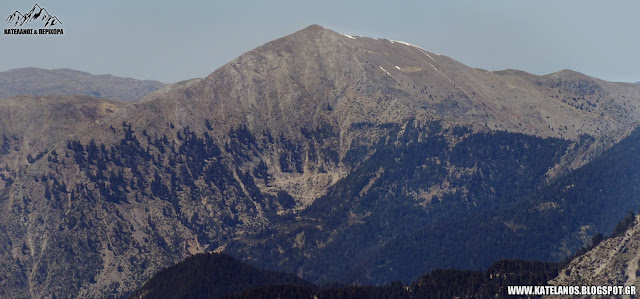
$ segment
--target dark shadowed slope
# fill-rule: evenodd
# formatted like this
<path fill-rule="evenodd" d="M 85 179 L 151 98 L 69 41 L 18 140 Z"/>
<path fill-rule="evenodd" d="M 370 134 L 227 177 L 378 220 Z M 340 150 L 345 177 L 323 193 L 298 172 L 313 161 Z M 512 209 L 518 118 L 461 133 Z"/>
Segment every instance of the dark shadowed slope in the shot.
<path fill-rule="evenodd" d="M 304 287 L 313 287 L 311 283 L 291 274 L 263 270 L 239 261 L 228 255 L 220 253 L 205 253 L 192 256 L 177 264 L 162 270 L 140 288 L 132 297 L 137 298 L 217 298 L 221 296 L 267 285 L 286 284 Z"/>
<path fill-rule="evenodd" d="M 248 265 L 226 255 L 218 254 L 198 254 L 159 272 L 132 295 L 131 298 L 303 298 L 481 298 L 506 297 L 508 285 L 547 285 L 547 281 L 556 276 L 562 264 L 513 260 L 498 261 L 485 271 L 437 270 L 424 275 L 411 284 L 404 284 L 397 282 L 377 286 L 337 284 L 321 287 L 302 280 L 293 275 L 262 270 Z"/>

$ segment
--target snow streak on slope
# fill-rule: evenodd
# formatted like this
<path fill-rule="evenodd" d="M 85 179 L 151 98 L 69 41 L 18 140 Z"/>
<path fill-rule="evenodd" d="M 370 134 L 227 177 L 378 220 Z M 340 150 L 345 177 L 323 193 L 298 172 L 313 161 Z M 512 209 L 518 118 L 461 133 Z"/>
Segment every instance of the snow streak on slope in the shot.
<path fill-rule="evenodd" d="M 436 61 L 426 52 L 428 51 L 424 49 L 415 45 L 405 42 L 401 41 L 397 41 L 393 40 L 390 42 L 395 43 L 395 42 L 400 43 L 409 46 L 417 48 L 420 51 L 426 55 L 431 59 L 434 61 Z"/>

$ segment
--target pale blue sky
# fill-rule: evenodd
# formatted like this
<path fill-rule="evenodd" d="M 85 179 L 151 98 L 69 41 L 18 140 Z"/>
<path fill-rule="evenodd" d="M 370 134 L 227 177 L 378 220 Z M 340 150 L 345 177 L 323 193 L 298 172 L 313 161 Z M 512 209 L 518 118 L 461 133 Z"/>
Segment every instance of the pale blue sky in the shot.
<path fill-rule="evenodd" d="M 109 74 L 140 79 L 152 79 L 169 83 L 196 77 L 203 77 L 244 52 L 274 39 L 299 30 L 311 24 L 318 24 L 342 33 L 407 41 L 434 52 L 449 56 L 470 66 L 494 70 L 513 68 L 543 75 L 563 69 L 571 69 L 606 80 L 631 82 L 640 81 L 640 0 L 494 0 L 388 1 L 224 1 L 39 0 L 38 3 L 63 22 L 64 36 L 0 36 L 1 54 L 0 71 L 21 67 L 70 68 L 97 74 Z M 36 2 L 21 0 L 3 0 L 0 11 L 3 20 L 15 10 L 28 11 Z M 2 28 L 14 28 L 4 22 Z"/>

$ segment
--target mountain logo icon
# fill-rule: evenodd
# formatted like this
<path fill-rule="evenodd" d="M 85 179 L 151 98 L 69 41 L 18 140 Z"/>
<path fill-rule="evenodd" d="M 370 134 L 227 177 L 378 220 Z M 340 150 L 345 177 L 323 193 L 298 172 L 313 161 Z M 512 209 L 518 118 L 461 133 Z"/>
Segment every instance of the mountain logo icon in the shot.
<path fill-rule="evenodd" d="M 40 20 L 44 22 L 44 27 L 51 27 L 58 24 L 63 24 L 57 17 L 52 15 L 44 8 L 40 6 L 36 3 L 33 7 L 28 13 L 24 14 L 18 11 L 16 11 L 7 17 L 6 22 L 15 26 L 22 26 L 35 20 Z"/>

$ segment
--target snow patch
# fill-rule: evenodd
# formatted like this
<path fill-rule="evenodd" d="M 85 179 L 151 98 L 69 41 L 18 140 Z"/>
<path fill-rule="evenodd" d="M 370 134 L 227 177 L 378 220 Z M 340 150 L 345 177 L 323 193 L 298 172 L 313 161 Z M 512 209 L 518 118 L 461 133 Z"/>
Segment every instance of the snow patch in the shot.
<path fill-rule="evenodd" d="M 428 51 L 420 47 L 406 42 L 400 41 L 390 41 L 393 43 L 397 42 L 398 43 L 408 46 L 414 47 L 416 48 L 427 56 L 434 61 L 436 61 L 426 52 Z"/>
<path fill-rule="evenodd" d="M 394 67 L 397 68 L 399 70 L 401 70 L 401 68 L 397 66 Z"/>
<path fill-rule="evenodd" d="M 392 77 L 390 73 L 387 71 L 381 66 L 379 66 L 380 68 L 381 69 L 388 75 L 391 77 Z"/>
<path fill-rule="evenodd" d="M 393 40 L 395 41 L 391 41 L 392 43 L 397 42 L 408 46 L 412 46 L 418 48 L 418 47 L 412 44 L 405 42 L 401 41 L 397 41 Z"/>
<path fill-rule="evenodd" d="M 429 64 L 437 71 L 439 71 L 433 64 Z"/>
<path fill-rule="evenodd" d="M 436 60 L 434 59 L 425 51 L 420 48 L 418 48 L 421 52 L 428 56 L 428 57 L 434 61 Z"/>
<path fill-rule="evenodd" d="M 508 84 L 506 84 L 510 87 L 516 89 L 525 90 L 523 91 L 528 91 L 527 89 L 520 87 L 515 86 Z"/>
<path fill-rule="evenodd" d="M 354 37 L 346 34 L 342 34 L 342 35 L 351 39 L 357 39 Z"/>

